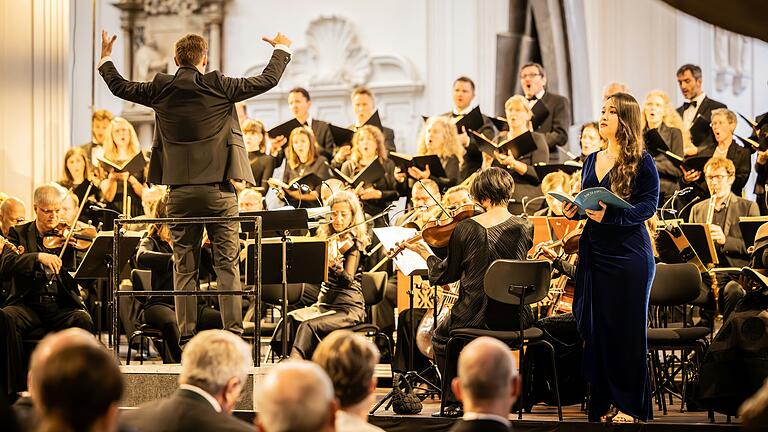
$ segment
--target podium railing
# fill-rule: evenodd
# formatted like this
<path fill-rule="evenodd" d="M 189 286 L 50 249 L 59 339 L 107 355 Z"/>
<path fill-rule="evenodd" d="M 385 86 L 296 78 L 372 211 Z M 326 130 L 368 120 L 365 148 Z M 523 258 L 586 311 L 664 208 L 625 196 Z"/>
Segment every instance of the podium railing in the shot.
<path fill-rule="evenodd" d="M 261 264 L 262 216 L 237 216 L 235 217 L 200 217 L 178 218 L 134 218 L 130 219 L 120 218 L 115 219 L 114 237 L 112 247 L 112 262 L 110 279 L 113 284 L 112 288 L 113 300 L 109 303 L 112 315 L 112 330 L 114 337 L 113 350 L 115 355 L 119 360 L 119 297 L 176 296 L 191 296 L 195 297 L 229 295 L 243 295 L 251 297 L 255 310 L 255 323 L 253 347 L 254 366 L 260 367 L 261 301 L 262 289 Z M 257 265 L 252 266 L 254 284 L 252 289 L 235 290 L 183 291 L 141 291 L 133 290 L 119 291 L 120 282 L 121 262 L 119 254 L 119 244 L 123 231 L 120 227 L 124 225 L 143 224 L 197 224 L 220 223 L 224 222 L 246 222 L 253 223 L 253 230 L 248 233 L 250 238 L 254 239 L 256 247 L 253 248 L 253 260 Z"/>

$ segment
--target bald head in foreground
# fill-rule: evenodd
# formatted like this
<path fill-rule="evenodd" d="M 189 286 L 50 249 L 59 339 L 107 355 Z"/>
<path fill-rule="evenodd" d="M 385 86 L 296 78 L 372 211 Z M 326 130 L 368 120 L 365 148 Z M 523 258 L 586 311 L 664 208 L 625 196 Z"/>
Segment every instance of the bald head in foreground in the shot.
<path fill-rule="evenodd" d="M 489 337 L 481 337 L 469 343 L 461 352 L 458 363 L 458 377 L 452 381 L 453 392 L 463 404 L 465 413 L 463 419 L 455 423 L 450 432 L 484 431 L 489 432 L 512 431 L 508 415 L 520 392 L 520 383 L 515 360 L 509 347 L 500 341 Z"/>
<path fill-rule="evenodd" d="M 271 369 L 264 380 L 257 398 L 258 416 L 256 422 L 257 430 L 261 432 L 327 432 L 335 430 L 335 414 L 337 407 L 332 382 L 323 369 L 315 363 L 297 360 L 284 362 Z"/>

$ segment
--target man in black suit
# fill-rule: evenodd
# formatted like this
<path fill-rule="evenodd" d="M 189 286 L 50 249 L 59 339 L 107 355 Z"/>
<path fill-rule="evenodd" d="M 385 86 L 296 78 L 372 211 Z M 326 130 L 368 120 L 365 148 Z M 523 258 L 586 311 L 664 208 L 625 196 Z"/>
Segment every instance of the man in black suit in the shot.
<path fill-rule="evenodd" d="M 442 115 L 450 117 L 456 121 L 461 117 L 469 113 L 473 108 L 471 104 L 475 96 L 475 84 L 469 77 L 461 76 L 454 81 L 452 90 L 453 110 Z M 459 140 L 466 149 L 461 166 L 461 170 L 459 180 L 463 181 L 482 167 L 483 158 L 482 154 L 477 145 L 478 138 L 469 131 L 463 130 L 457 130 Z M 477 132 L 489 139 L 493 139 L 497 131 L 488 117 L 483 115 L 483 125 Z"/>
<path fill-rule="evenodd" d="M 229 78 L 216 71 L 205 74 L 208 46 L 205 38 L 191 33 L 176 41 L 174 59 L 179 68 L 175 75 L 157 74 L 152 82 L 129 82 L 120 75 L 111 60 L 110 55 L 116 36 L 110 38 L 102 31 L 102 56 L 98 70 L 112 93 L 120 98 L 147 106 L 155 111 L 156 127 L 147 180 L 153 184 L 169 185 L 168 217 L 233 217 L 238 215 L 236 194 L 230 180 L 243 180 L 253 185 L 254 180 L 245 148 L 236 110 L 235 103 L 263 93 L 276 86 L 291 56 L 288 50 L 291 41 L 279 32 L 274 39 L 262 38 L 274 47 L 271 59 L 260 76 L 246 78 Z M 204 224 L 214 250 L 214 265 L 219 289 L 240 291 L 238 222 Z M 200 224 L 170 225 L 174 254 L 174 289 L 178 291 L 192 291 L 196 289 L 203 228 Z M 197 300 L 193 297 L 176 296 L 175 300 L 177 318 L 182 339 L 188 339 L 196 330 Z M 219 297 L 224 328 L 238 334 L 242 334 L 242 296 Z"/>
<path fill-rule="evenodd" d="M 355 118 L 355 123 L 350 128 L 355 130 L 366 123 L 376 111 L 375 98 L 372 92 L 368 88 L 362 87 L 356 87 L 352 92 L 351 97 Z M 396 151 L 394 130 L 390 128 L 382 126 L 382 130 L 385 140 L 385 146 L 388 151 Z"/>
<path fill-rule="evenodd" d="M 201 332 L 191 339 L 182 354 L 182 369 L 179 378 L 179 388 L 169 397 L 147 403 L 135 410 L 127 411 L 121 416 L 120 423 L 124 428 L 138 432 L 210 431 L 227 432 L 253 432 L 253 426 L 231 415 L 232 412 L 249 377 L 249 371 L 253 365 L 250 347 L 239 337 L 223 330 L 207 330 Z"/>
<path fill-rule="evenodd" d="M 481 337 L 469 343 L 461 352 L 458 362 L 458 376 L 451 383 L 454 394 L 463 402 L 464 410 L 463 418 L 455 423 L 450 432 L 508 432 L 513 430 L 508 419 L 509 411 L 520 393 L 520 383 L 514 359 L 508 346 L 496 339 L 488 337 Z"/>
<path fill-rule="evenodd" d="M 86 311 L 79 294 L 79 288 L 67 271 L 74 271 L 65 265 L 69 261 L 66 254 L 64 262 L 59 257 L 60 248 L 49 249 L 44 246 L 43 237 L 58 226 L 63 196 L 59 187 L 52 185 L 43 185 L 34 190 L 34 206 L 35 220 L 13 227 L 9 232 L 9 241 L 15 245 L 23 248 L 23 253 L 17 254 L 9 248 L 4 248 L 0 262 L 0 272 L 12 274 L 12 288 L 4 312 L 15 324 L 18 335 L 22 338 L 34 330 L 41 328 L 48 332 L 73 327 L 77 327 L 90 331 L 93 325 L 91 317 Z M 75 253 L 70 247 L 68 254 Z"/>
<path fill-rule="evenodd" d="M 537 63 L 529 63 L 522 66 L 520 70 L 520 76 L 521 86 L 525 95 L 534 114 L 532 120 L 534 132 L 543 133 L 549 148 L 550 162 L 558 162 L 561 158 L 557 147 L 566 146 L 568 141 L 568 129 L 571 124 L 570 106 L 567 98 L 548 91 L 546 87 L 547 80 L 544 67 Z M 536 106 L 542 104 L 541 108 Z"/>
<path fill-rule="evenodd" d="M 700 67 L 692 64 L 685 64 L 678 69 L 676 74 L 678 83 L 685 102 L 676 110 L 683 120 L 683 126 L 686 130 L 690 130 L 699 114 L 705 120 L 701 124 L 701 131 L 697 130 L 699 125 L 695 126 L 691 133 L 692 144 L 697 147 L 697 153 L 704 153 L 715 145 L 715 137 L 709 124 L 712 110 L 720 108 L 727 108 L 725 104 L 708 98 L 702 90 L 702 71 Z"/>
<path fill-rule="evenodd" d="M 310 127 L 315 136 L 318 147 L 322 155 L 324 155 L 328 161 L 332 160 L 334 153 L 334 143 L 329 124 L 325 121 L 313 119 L 309 111 L 312 104 L 311 98 L 309 92 L 305 89 L 301 87 L 296 87 L 291 89 L 288 95 L 288 102 L 291 113 L 296 120 L 303 125 Z M 273 137 L 271 144 L 275 148 L 283 148 L 289 137 L 281 136 Z M 283 157 L 282 152 L 278 159 L 281 164 Z"/>
<path fill-rule="evenodd" d="M 759 210 L 756 203 L 739 197 L 732 192 L 732 186 L 736 177 L 736 168 L 730 159 L 715 157 L 708 161 L 704 168 L 706 182 L 714 201 L 708 200 L 694 204 L 690 214 L 690 223 L 706 223 L 709 211 L 712 215 L 709 228 L 716 250 L 720 267 L 742 267 L 748 264 L 749 256 L 739 224 L 739 218 L 743 216 L 759 216 Z M 694 304 L 701 306 L 699 325 L 711 328 L 714 322 L 715 310 L 715 301 L 712 289 L 712 280 L 710 274 L 703 274 L 701 294 Z M 717 284 L 720 288 L 719 305 L 725 320 L 734 309 L 740 297 L 737 292 L 729 292 L 723 289 L 731 278 L 725 273 L 717 273 Z"/>

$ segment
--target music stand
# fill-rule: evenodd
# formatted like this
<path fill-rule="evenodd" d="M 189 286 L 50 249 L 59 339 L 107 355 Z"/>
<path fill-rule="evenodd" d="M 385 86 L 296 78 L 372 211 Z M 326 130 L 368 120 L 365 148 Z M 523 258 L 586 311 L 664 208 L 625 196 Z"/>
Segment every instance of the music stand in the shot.
<path fill-rule="evenodd" d="M 141 238 L 140 232 L 128 232 L 123 235 L 124 241 L 119 243 L 120 247 L 119 256 L 122 262 L 115 264 L 113 260 L 113 251 L 114 233 L 110 231 L 100 231 L 95 238 L 91 246 L 81 260 L 73 276 L 74 280 L 108 280 L 107 291 L 107 300 L 109 304 L 113 300 L 110 294 L 114 289 L 114 282 L 110 276 L 113 267 L 120 269 L 120 273 L 128 265 L 130 258 L 137 247 Z M 97 295 L 97 328 L 101 329 L 101 308 L 102 304 Z M 108 342 L 111 347 L 113 334 L 111 325 L 108 336 Z"/>
<path fill-rule="evenodd" d="M 279 241 L 281 254 L 281 268 L 282 300 L 281 308 L 282 322 L 282 350 L 281 357 L 286 357 L 288 348 L 288 329 L 287 325 L 288 299 L 288 243 L 292 241 L 289 237 L 292 230 L 298 230 L 306 232 L 308 229 L 308 218 L 306 209 L 294 209 L 292 210 L 264 211 L 243 213 L 243 215 L 250 216 L 261 216 L 262 232 L 265 237 L 275 234 L 276 237 L 280 237 Z M 253 225 L 246 222 L 242 223 L 244 232 L 248 227 L 253 232 Z M 271 258 L 269 254 L 264 254 L 263 258 Z M 290 257 L 293 258 L 293 251 Z M 256 335 L 257 339 L 261 335 Z"/>

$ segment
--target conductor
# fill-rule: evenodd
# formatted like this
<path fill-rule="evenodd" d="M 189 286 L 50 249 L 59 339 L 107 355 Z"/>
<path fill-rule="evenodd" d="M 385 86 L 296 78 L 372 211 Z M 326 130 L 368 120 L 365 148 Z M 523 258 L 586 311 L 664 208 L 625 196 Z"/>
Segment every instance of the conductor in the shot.
<path fill-rule="evenodd" d="M 290 40 L 279 32 L 273 39 L 261 38 L 275 48 L 270 60 L 260 76 L 244 78 L 227 78 L 219 70 L 206 73 L 208 43 L 203 37 L 193 34 L 184 35 L 174 45 L 174 59 L 178 69 L 174 75 L 159 73 L 149 82 L 132 82 L 123 78 L 117 70 L 110 57 L 115 38 L 102 31 L 102 50 L 98 70 L 112 93 L 119 98 L 152 108 L 155 113 L 155 130 L 147 179 L 148 183 L 169 185 L 167 212 L 170 218 L 199 217 L 233 217 L 238 215 L 236 195 L 230 179 L 254 182 L 234 104 L 265 92 L 276 86 L 290 60 Z M 191 291 L 196 290 L 203 226 L 198 224 L 170 224 L 174 263 L 174 291 Z M 238 263 L 238 222 L 204 224 L 213 247 L 214 265 L 219 288 L 223 290 L 241 290 Z M 175 296 L 177 318 L 182 342 L 195 334 L 197 309 L 195 297 Z M 242 296 L 219 296 L 223 328 L 237 334 L 242 334 Z"/>

